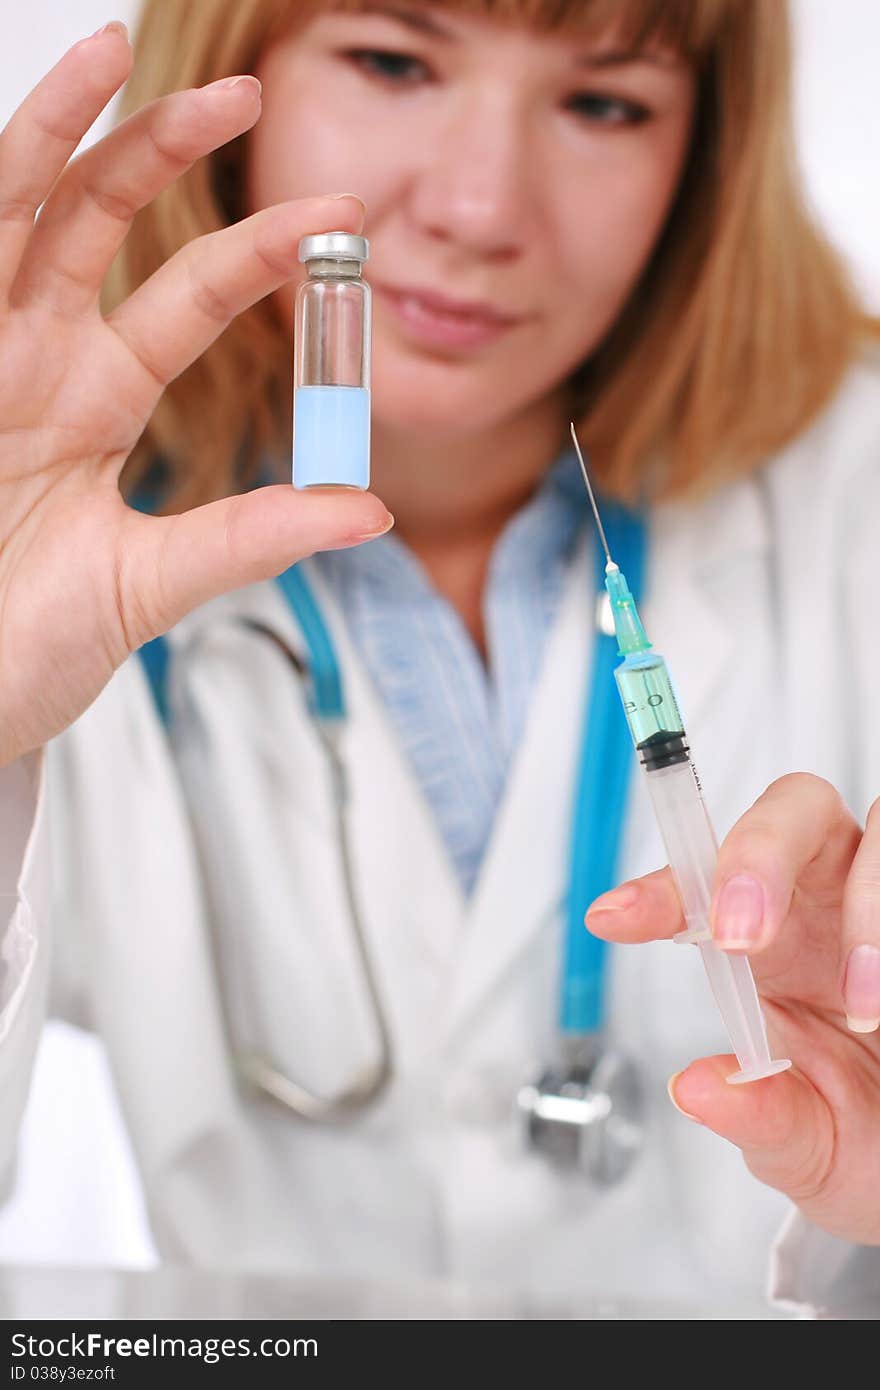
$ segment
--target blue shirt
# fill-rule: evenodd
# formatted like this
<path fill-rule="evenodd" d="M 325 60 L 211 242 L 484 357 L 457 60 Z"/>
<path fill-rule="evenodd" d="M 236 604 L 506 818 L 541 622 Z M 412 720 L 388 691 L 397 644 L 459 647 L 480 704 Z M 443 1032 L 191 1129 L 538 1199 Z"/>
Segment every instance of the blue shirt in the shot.
<path fill-rule="evenodd" d="M 476 881 L 543 658 L 546 638 L 558 610 L 567 568 L 588 510 L 577 458 L 572 449 L 558 459 L 531 498 L 509 522 L 493 548 L 483 601 L 488 660 L 486 666 L 458 612 L 436 589 L 415 555 L 394 532 L 358 548 L 320 553 L 314 559 L 347 619 L 352 639 L 383 702 L 448 849 L 465 894 L 469 896 Z"/>

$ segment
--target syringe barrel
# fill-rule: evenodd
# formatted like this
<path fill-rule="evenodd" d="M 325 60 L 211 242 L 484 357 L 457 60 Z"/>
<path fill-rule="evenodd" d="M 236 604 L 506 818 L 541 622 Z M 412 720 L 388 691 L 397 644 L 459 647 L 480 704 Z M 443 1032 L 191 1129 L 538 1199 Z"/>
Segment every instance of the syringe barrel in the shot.
<path fill-rule="evenodd" d="M 718 853 L 717 842 L 690 757 L 684 725 L 664 660 L 647 642 L 623 576 L 619 572 L 606 580 L 623 661 L 614 671 L 630 732 L 641 762 L 687 926 L 676 940 L 698 942 L 713 993 L 740 1065 L 740 1072 L 728 1080 L 743 1082 L 770 1075 L 790 1065 L 789 1061 L 771 1061 L 761 1007 L 748 959 L 721 951 L 710 937 L 709 913 Z"/>
<path fill-rule="evenodd" d="M 759 1000 L 748 960 L 720 950 L 711 938 L 709 916 L 718 852 L 717 841 L 690 756 L 684 726 L 662 656 L 642 652 L 629 654 L 615 673 L 630 730 L 638 753 L 686 923 L 686 931 L 679 934 L 677 941 L 697 941 L 711 987 L 741 1069 L 734 1079 L 744 1081 L 771 1074 L 788 1064 L 771 1061 Z"/>
<path fill-rule="evenodd" d="M 696 775 L 685 746 L 685 755 L 683 761 L 645 771 L 647 785 L 689 932 L 695 934 L 709 933 L 709 910 L 718 851 L 717 841 L 700 790 Z"/>
<path fill-rule="evenodd" d="M 685 748 L 684 760 L 649 770 L 645 764 L 646 780 L 688 929 L 676 939 L 698 943 L 710 985 L 741 1069 L 736 1079 L 743 1080 L 767 1074 L 773 1069 L 760 1004 L 748 960 L 719 949 L 711 938 L 709 914 L 718 851 L 717 843 L 694 769 Z"/>

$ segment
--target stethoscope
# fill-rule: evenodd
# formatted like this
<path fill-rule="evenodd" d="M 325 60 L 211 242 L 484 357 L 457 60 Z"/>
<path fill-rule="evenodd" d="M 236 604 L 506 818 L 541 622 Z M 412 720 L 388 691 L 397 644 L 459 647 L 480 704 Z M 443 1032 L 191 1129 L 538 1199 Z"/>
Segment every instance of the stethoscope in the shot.
<path fill-rule="evenodd" d="M 583 926 L 588 903 L 615 884 L 632 760 L 625 721 L 621 717 L 613 673 L 618 654 L 604 592 L 603 554 L 597 551 L 597 601 L 592 672 L 585 706 L 572 819 L 557 1058 L 518 1090 L 516 1109 L 527 1145 L 559 1166 L 586 1174 L 599 1185 L 611 1185 L 624 1177 L 643 1142 L 643 1104 L 638 1072 L 632 1061 L 604 1040 L 607 948 Z M 270 625 L 249 617 L 236 622 L 272 643 L 305 690 L 309 709 L 331 771 L 336 824 L 352 939 L 377 1040 L 377 1060 L 334 1096 L 318 1096 L 277 1069 L 268 1059 L 256 1056 L 238 1058 L 240 1074 L 251 1085 L 305 1121 L 328 1124 L 349 1119 L 380 1099 L 394 1077 L 393 1049 L 388 1019 L 355 888 L 347 805 L 347 774 L 340 747 L 348 713 L 340 666 L 327 624 L 301 566 L 295 565 L 276 580 L 302 634 L 308 655 L 304 658 Z M 606 502 L 602 508 L 609 542 L 639 602 L 645 566 L 645 537 L 643 523 L 628 510 Z M 169 645 L 162 637 L 139 651 L 161 716 L 167 722 L 166 681 Z"/>

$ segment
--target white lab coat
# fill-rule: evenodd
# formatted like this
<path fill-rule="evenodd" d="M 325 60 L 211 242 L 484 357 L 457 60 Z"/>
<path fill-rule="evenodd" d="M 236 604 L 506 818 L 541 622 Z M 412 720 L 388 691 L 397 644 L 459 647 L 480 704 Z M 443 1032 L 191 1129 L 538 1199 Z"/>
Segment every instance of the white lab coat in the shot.
<path fill-rule="evenodd" d="M 557 1172 L 521 1146 L 512 1107 L 518 1085 L 554 1053 L 561 924 L 573 781 L 594 617 L 590 529 L 573 568 L 474 898 L 465 903 L 431 815 L 346 633 L 343 616 L 311 572 L 339 653 L 351 714 L 344 736 L 357 889 L 392 1028 L 396 1073 L 389 1094 L 364 1116 L 339 1127 L 309 1127 L 236 1085 L 233 1056 L 255 1048 L 319 1091 L 347 1084 L 373 1048 L 343 895 L 328 768 L 295 677 L 270 644 L 236 624 L 241 615 L 258 615 L 301 648 L 302 640 L 276 585 L 264 583 L 206 605 L 172 633 L 176 751 L 170 747 L 137 658 L 129 661 L 78 724 L 50 746 L 36 815 L 36 756 L 1 774 L 5 882 L 19 897 L 4 939 L 5 981 L 0 1001 L 0 1140 L 10 1155 L 45 999 L 104 1038 L 139 1166 L 155 1238 L 164 1257 L 230 1268 L 437 1276 L 555 1295 L 626 1294 L 725 1303 L 760 1292 L 772 1239 L 789 1209 L 785 1200 L 751 1178 L 737 1150 L 675 1113 L 666 1096 L 666 1078 L 698 1055 L 728 1050 L 696 952 L 665 943 L 613 950 L 609 1008 L 613 1037 L 641 1061 L 649 1102 L 647 1147 L 627 1179 L 609 1192 Z M 652 516 L 646 626 L 671 665 L 711 812 L 722 835 L 775 776 L 800 768 L 831 778 L 860 815 L 880 789 L 880 621 L 872 602 L 880 511 L 880 373 L 874 359 L 854 369 L 824 417 L 756 477 L 737 481 L 699 504 L 662 504 Z M 634 776 L 621 876 L 640 875 L 665 859 L 640 780 Z M 846 1249 L 794 1226 L 780 1257 L 788 1295 L 807 1298 L 811 1247 L 825 1276 Z"/>

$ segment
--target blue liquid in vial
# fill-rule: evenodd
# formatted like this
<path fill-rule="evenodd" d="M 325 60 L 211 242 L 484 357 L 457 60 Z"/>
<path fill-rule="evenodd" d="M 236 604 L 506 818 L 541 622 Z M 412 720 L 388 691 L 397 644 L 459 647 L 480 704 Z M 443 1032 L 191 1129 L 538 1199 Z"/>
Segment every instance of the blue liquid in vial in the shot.
<path fill-rule="evenodd" d="M 293 483 L 296 488 L 339 483 L 367 490 L 370 476 L 370 394 L 367 388 L 334 385 L 298 386 L 294 395 Z"/>

